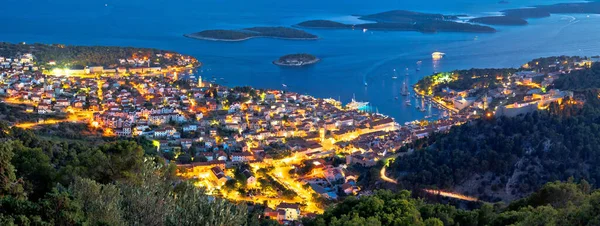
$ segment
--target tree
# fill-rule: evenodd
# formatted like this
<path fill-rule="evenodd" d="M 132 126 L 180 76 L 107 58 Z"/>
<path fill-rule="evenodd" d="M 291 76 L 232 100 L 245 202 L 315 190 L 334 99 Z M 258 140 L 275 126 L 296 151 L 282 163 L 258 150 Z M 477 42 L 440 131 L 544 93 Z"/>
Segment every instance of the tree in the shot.
<path fill-rule="evenodd" d="M 63 188 L 59 186 L 59 187 L 53 189 L 52 192 L 48 193 L 46 197 L 41 204 L 41 212 L 45 218 L 54 225 L 63 225 L 67 226 L 72 225 L 80 225 L 85 223 L 85 217 L 80 204 L 76 201 L 74 201 L 72 196 Z"/>
<path fill-rule="evenodd" d="M 428 219 L 424 221 L 424 225 L 427 226 L 444 226 L 444 224 L 440 219 L 436 218 L 428 218 Z"/>
<path fill-rule="evenodd" d="M 217 198 L 211 198 L 204 194 L 204 190 L 199 189 L 188 183 L 184 183 L 178 190 L 175 195 L 175 200 L 174 205 L 178 208 L 174 208 L 173 212 L 168 216 L 167 225 L 199 225 L 199 224 L 215 226 L 242 225 L 246 222 L 246 216 L 248 211 L 245 205 L 239 205 L 233 204 L 223 199 Z"/>
<path fill-rule="evenodd" d="M 100 184 L 92 180 L 83 178 L 79 178 L 68 188 L 82 208 L 86 217 L 89 221 L 88 223 L 95 225 L 126 225 L 122 215 L 123 215 L 123 211 L 121 207 L 122 197 L 119 189 L 114 185 L 109 184 L 105 185 Z"/>
<path fill-rule="evenodd" d="M 9 141 L 2 141 L 0 144 L 0 196 L 4 195 L 13 194 L 17 194 L 22 193 L 22 186 L 18 183 L 15 172 L 15 168 L 12 164 L 11 161 L 14 155 L 13 150 L 13 142 Z"/>
<path fill-rule="evenodd" d="M 18 176 L 24 180 L 24 184 L 29 196 L 33 201 L 43 197 L 48 192 L 52 189 L 56 171 L 51 164 L 50 159 L 40 148 L 31 148 L 25 147 L 19 142 L 13 142 L 15 149 L 14 148 L 15 155 L 12 161 L 16 169 Z"/>
<path fill-rule="evenodd" d="M 155 226 L 165 225 L 167 217 L 173 210 L 172 206 L 173 200 L 172 191 L 172 187 L 168 180 L 155 172 L 160 170 L 160 166 L 155 165 L 153 162 L 147 161 L 142 164 L 137 181 L 122 181 L 117 184 L 123 197 L 122 205 L 123 211 L 123 216 L 128 225 L 144 225 Z"/>
<path fill-rule="evenodd" d="M 141 167 L 143 160 L 144 151 L 143 148 L 133 141 L 119 141 L 116 142 L 100 146 L 100 150 L 106 154 L 108 161 L 107 166 L 106 178 L 103 178 L 100 182 L 107 182 L 124 179 L 126 180 L 135 178 L 137 172 Z"/>

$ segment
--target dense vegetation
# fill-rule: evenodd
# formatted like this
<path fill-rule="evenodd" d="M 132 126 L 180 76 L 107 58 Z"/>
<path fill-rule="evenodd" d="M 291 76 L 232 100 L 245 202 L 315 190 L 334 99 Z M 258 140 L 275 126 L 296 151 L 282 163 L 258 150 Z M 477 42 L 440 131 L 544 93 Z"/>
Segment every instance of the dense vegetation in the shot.
<path fill-rule="evenodd" d="M 574 90 L 579 91 L 591 89 L 597 89 L 600 85 L 600 64 L 597 63 L 592 65 L 590 69 L 574 71 L 572 73 L 562 76 L 556 81 L 555 80 L 554 86 L 559 89 L 566 90 Z"/>
<path fill-rule="evenodd" d="M 478 88 L 487 87 L 487 89 L 492 89 L 501 85 L 509 76 L 517 71 L 518 69 L 506 68 L 504 69 L 478 69 L 458 70 L 450 72 L 439 73 L 425 77 L 417 82 L 414 86 L 418 89 L 424 91 L 428 94 L 438 94 L 445 88 L 449 88 L 458 91 L 462 91 L 474 88 Z M 502 77 L 502 79 L 497 79 L 498 77 Z"/>
<path fill-rule="evenodd" d="M 292 28 L 284 27 L 253 27 L 251 28 L 247 28 L 240 30 L 207 30 L 191 34 L 184 35 L 187 37 L 201 39 L 217 40 L 234 41 L 240 41 L 245 40 L 250 38 L 261 37 L 279 38 L 288 39 L 317 39 L 317 36 L 304 31 Z"/>
<path fill-rule="evenodd" d="M 41 65 L 45 65 L 51 61 L 55 61 L 57 66 L 62 67 L 70 67 L 74 68 L 86 66 L 99 66 L 116 67 L 119 63 L 119 59 L 126 59 L 134 57 L 142 58 L 146 57 L 151 60 L 155 58 L 157 54 L 174 53 L 172 52 L 155 49 L 144 48 L 124 47 L 87 46 L 72 46 L 56 44 L 51 45 L 45 44 L 13 44 L 4 42 L 0 42 L 0 56 L 8 57 L 9 56 L 17 56 L 20 54 L 32 53 L 37 63 Z M 159 63 L 162 65 L 169 65 L 174 62 L 169 62 L 170 60 L 162 58 Z"/>
<path fill-rule="evenodd" d="M 585 99 L 585 105 L 571 104 L 564 100 L 562 104 L 552 104 L 547 112 L 538 112 L 513 118 L 480 119 L 459 127 L 454 127 L 449 134 L 436 134 L 423 141 L 422 145 L 427 147 L 396 160 L 393 166 L 405 187 L 436 187 L 455 190 L 480 197 L 487 200 L 510 200 L 521 197 L 535 190 L 548 181 L 565 180 L 570 177 L 588 180 L 594 187 L 600 184 L 600 167 L 597 163 L 600 159 L 600 141 L 594 138 L 600 131 L 600 106 L 596 90 L 587 89 L 577 95 Z M 580 76 L 593 77 L 597 68 L 596 64 L 595 69 L 579 71 L 560 79 L 558 85 L 561 88 L 573 89 L 579 87 L 587 88 L 589 82 Z"/>
<path fill-rule="evenodd" d="M 487 17 L 480 17 L 469 20 L 469 22 L 485 24 L 490 25 L 527 25 L 528 23 L 526 20 L 518 17 L 506 16 L 489 16 Z"/>
<path fill-rule="evenodd" d="M 394 10 L 360 17 L 360 19 L 376 22 L 370 23 L 351 25 L 325 20 L 314 20 L 306 21 L 296 25 L 300 27 L 311 28 L 349 29 L 366 29 L 377 30 L 400 31 L 416 31 L 428 33 L 437 32 L 495 32 L 495 28 L 467 23 L 460 23 L 453 21 L 459 17 L 439 14 L 432 14 L 415 12 L 400 10 Z"/>
<path fill-rule="evenodd" d="M 392 193 L 388 191 L 377 191 L 373 196 L 363 196 L 359 198 L 352 197 L 348 198 L 341 203 L 329 209 L 323 214 L 314 219 L 307 219 L 303 222 L 308 226 L 365 225 L 418 225 L 431 226 L 454 225 L 489 225 L 493 226 L 516 225 L 530 226 L 535 225 L 600 225 L 600 190 L 592 191 L 587 181 L 583 181 L 579 184 L 554 182 L 547 184 L 530 196 L 512 203 L 507 208 L 500 204 L 493 205 L 489 204 L 484 204 L 479 208 L 472 210 L 462 210 L 450 205 L 438 204 L 429 204 L 417 199 L 411 198 L 408 190 L 397 193 Z"/>
<path fill-rule="evenodd" d="M 175 167 L 151 156 L 145 156 L 142 147 L 132 141 L 123 141 L 108 143 L 95 147 L 91 147 L 85 143 L 52 141 L 41 139 L 30 132 L 0 124 L 0 135 L 0 225 L 196 225 L 200 222 L 210 225 L 243 225 L 247 221 L 248 211 L 244 205 L 236 205 L 223 200 L 209 197 L 189 183 L 177 181 L 174 175 Z"/>

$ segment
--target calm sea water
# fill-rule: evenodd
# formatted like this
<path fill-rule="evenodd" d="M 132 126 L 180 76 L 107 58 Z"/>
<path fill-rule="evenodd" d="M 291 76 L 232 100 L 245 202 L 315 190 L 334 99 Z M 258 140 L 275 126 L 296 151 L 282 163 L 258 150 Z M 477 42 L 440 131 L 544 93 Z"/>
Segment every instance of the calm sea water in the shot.
<path fill-rule="evenodd" d="M 262 88 L 283 89 L 282 84 L 287 84 L 288 90 L 320 97 L 332 97 L 347 102 L 355 95 L 357 100 L 370 102 L 379 112 L 393 116 L 400 122 L 414 120 L 428 114 L 416 110 L 414 106 L 406 106 L 400 92 L 405 76 L 405 68 L 409 68 L 407 80 L 412 84 L 422 77 L 434 72 L 477 67 L 516 67 L 533 58 L 556 55 L 600 55 L 600 15 L 555 15 L 549 18 L 530 20 L 530 25 L 523 27 L 496 27 L 500 32 L 493 34 L 475 34 L 453 33 L 425 34 L 414 32 L 370 32 L 339 30 L 308 30 L 322 38 L 316 41 L 292 41 L 269 39 L 255 39 L 243 42 L 220 42 L 193 40 L 181 36 L 186 33 L 219 28 L 240 28 L 254 26 L 289 26 L 308 19 L 329 19 L 356 24 L 358 20 L 350 15 L 375 13 L 387 10 L 400 9 L 451 14 L 492 15 L 503 9 L 574 1 L 564 0 L 525 0 L 513 1 L 509 4 L 498 4 L 498 0 L 396 0 L 392 1 L 332 0 L 277 1 L 273 0 L 199 0 L 195 1 L 169 0 L 3 0 L 0 9 L 0 20 L 3 24 L 0 34 L 0 41 L 55 43 L 79 45 L 106 45 L 151 47 L 172 50 L 195 56 L 205 64 L 201 73 L 206 79 L 216 78 L 218 82 L 229 86 L 246 85 Z M 304 68 L 282 68 L 272 65 L 271 61 L 282 55 L 297 52 L 311 53 L 321 58 L 323 62 Z M 436 63 L 432 62 L 430 54 L 435 51 L 445 52 L 448 56 Z M 421 72 L 415 71 L 416 61 L 422 61 Z M 394 81 L 394 68 L 398 78 Z"/>

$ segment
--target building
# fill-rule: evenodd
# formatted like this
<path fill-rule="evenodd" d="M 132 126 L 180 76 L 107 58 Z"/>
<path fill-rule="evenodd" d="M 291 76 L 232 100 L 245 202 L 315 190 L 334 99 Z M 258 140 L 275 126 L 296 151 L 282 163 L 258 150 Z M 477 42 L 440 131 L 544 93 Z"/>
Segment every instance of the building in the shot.
<path fill-rule="evenodd" d="M 246 152 L 233 152 L 235 153 L 231 153 L 231 161 L 234 162 L 246 162 L 254 160 L 254 155 L 253 157 L 252 153 Z"/>
<path fill-rule="evenodd" d="M 282 202 L 276 208 L 277 211 L 283 211 L 284 213 L 284 220 L 289 221 L 295 221 L 299 219 L 300 215 L 300 208 L 298 204 L 294 204 Z"/>
<path fill-rule="evenodd" d="M 214 179 L 218 182 L 219 186 L 223 186 L 228 179 L 227 178 L 225 174 L 221 168 L 217 166 L 213 167 L 211 169 L 212 174 L 211 174 L 213 178 Z"/>

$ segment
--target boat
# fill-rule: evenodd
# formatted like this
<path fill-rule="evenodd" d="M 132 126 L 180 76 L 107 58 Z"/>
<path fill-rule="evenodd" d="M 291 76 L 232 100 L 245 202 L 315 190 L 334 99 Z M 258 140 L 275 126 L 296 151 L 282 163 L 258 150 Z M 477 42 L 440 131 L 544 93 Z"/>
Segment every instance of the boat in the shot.
<path fill-rule="evenodd" d="M 364 82 L 364 85 L 365 87 L 369 85 L 368 84 L 367 82 Z"/>
<path fill-rule="evenodd" d="M 397 79 L 397 76 L 393 76 L 392 79 Z"/>
<path fill-rule="evenodd" d="M 364 28 L 363 31 L 363 33 L 365 33 L 369 30 L 365 28 Z"/>
<path fill-rule="evenodd" d="M 445 53 L 441 52 L 435 52 L 433 53 L 432 54 L 432 59 L 434 60 L 438 60 L 442 59 L 445 55 Z"/>
<path fill-rule="evenodd" d="M 363 110 L 367 108 L 369 103 L 370 102 L 360 102 L 356 101 L 354 97 L 353 97 L 350 103 L 347 104 L 346 107 L 347 108 L 351 110 Z"/>
<path fill-rule="evenodd" d="M 405 82 L 404 80 L 403 85 L 401 92 L 401 95 L 405 96 L 409 96 L 410 94 L 408 90 L 408 88 L 407 83 L 405 78 Z"/>
<path fill-rule="evenodd" d="M 411 103 L 410 99 L 409 99 L 405 101 L 405 104 L 409 106 L 411 105 Z"/>

